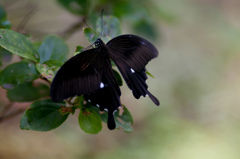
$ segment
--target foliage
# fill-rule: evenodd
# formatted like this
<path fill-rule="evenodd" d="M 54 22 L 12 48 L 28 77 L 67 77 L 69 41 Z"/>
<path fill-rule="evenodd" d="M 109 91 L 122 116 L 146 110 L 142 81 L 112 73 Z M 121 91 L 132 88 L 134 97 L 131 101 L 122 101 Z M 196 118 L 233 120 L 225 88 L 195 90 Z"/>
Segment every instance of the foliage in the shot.
<path fill-rule="evenodd" d="M 97 107 L 84 100 L 83 96 L 71 98 L 61 103 L 54 103 L 49 97 L 50 85 L 57 71 L 67 59 L 69 50 L 67 45 L 64 39 L 57 35 L 46 35 L 42 42 L 34 42 L 24 35 L 15 31 L 11 30 L 11 24 L 7 19 L 7 13 L 0 5 L 0 68 L 3 62 L 11 62 L 12 56 L 16 55 L 20 57 L 21 61 L 9 64 L 0 72 L 0 86 L 7 90 L 7 96 L 10 102 L 33 102 L 26 110 L 21 119 L 20 128 L 25 130 L 48 131 L 56 128 L 62 124 L 68 117 L 70 113 L 74 114 L 76 109 L 80 110 L 78 118 L 80 128 L 87 133 L 96 134 L 102 130 L 102 121 L 106 123 L 108 114 L 100 111 Z M 144 1 L 135 1 L 119 0 L 115 1 L 105 0 L 98 1 L 88 0 L 58 0 L 56 1 L 73 14 L 86 18 L 88 22 L 94 29 L 87 27 L 83 30 L 85 37 L 92 45 L 100 35 L 101 39 L 106 43 L 111 39 L 121 34 L 120 20 L 125 19 L 137 33 L 143 34 L 154 38 L 157 34 L 150 15 L 150 10 L 144 6 Z M 124 105 L 114 115 L 116 123 L 116 129 L 122 128 L 126 132 L 131 132 L 133 121 L 131 114 Z M 121 76 L 114 68 L 113 72 L 120 87 L 123 84 Z M 84 47 L 80 46 L 76 46 L 75 55 L 83 51 Z M 42 83 L 35 79 L 43 79 L 48 83 Z M 101 10 L 105 8 L 104 14 L 100 16 Z M 112 60 L 112 66 L 116 66 Z"/>

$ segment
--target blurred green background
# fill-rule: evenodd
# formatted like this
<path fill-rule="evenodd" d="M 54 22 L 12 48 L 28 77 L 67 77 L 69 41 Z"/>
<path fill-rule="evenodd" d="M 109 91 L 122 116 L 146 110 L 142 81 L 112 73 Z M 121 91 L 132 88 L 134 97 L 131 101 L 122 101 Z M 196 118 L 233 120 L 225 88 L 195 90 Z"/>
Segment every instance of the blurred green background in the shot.
<path fill-rule="evenodd" d="M 86 134 L 80 129 L 77 120 L 77 114 L 69 117 L 65 123 L 55 130 L 48 132 L 22 131 L 19 127 L 19 123 L 21 115 L 0 124 L 0 159 L 43 159 L 47 158 L 54 159 L 76 158 L 99 159 L 121 159 L 125 158 L 154 159 L 240 159 L 240 102 L 239 98 L 240 88 L 240 0 L 154 0 L 152 6 L 160 12 L 151 12 L 153 23 L 158 32 L 158 38 L 150 39 L 159 50 L 159 57 L 148 64 L 147 69 L 156 77 L 147 79 L 150 91 L 161 101 L 160 107 L 156 107 L 148 98 L 134 99 L 130 90 L 124 85 L 122 89 L 121 101 L 126 105 L 132 114 L 134 121 L 132 133 L 126 133 L 121 130 L 109 131 L 104 123 L 103 131 L 96 135 Z M 37 6 L 36 12 L 26 24 L 25 31 L 41 34 L 58 33 L 67 28 L 79 18 L 71 14 L 62 7 L 55 1 L 41 0 L 24 1 L 12 0 L 1 0 L 0 4 L 4 6 L 8 14 L 8 19 L 16 26 L 33 6 Z M 73 56 L 76 45 L 88 46 L 89 44 L 83 36 L 82 29 L 79 30 L 66 40 L 70 49 L 70 56 Z M 7 102 L 5 91 L 0 87 L 0 110 Z M 133 33 L 122 18 L 123 33 Z M 29 103 L 15 104 L 12 110 L 27 107 Z"/>

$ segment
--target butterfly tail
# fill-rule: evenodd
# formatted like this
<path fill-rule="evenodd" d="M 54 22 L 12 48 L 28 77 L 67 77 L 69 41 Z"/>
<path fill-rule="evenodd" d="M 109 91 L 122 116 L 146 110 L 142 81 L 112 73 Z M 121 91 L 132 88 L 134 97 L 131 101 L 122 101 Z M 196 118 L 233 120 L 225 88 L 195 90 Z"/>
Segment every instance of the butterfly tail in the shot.
<path fill-rule="evenodd" d="M 112 130 L 116 128 L 116 124 L 114 118 L 114 113 L 112 111 L 108 111 L 108 118 L 107 125 L 110 130 Z"/>
<path fill-rule="evenodd" d="M 155 104 L 155 105 L 159 106 L 160 104 L 159 100 L 148 91 L 147 90 L 147 94 L 150 98 Z"/>

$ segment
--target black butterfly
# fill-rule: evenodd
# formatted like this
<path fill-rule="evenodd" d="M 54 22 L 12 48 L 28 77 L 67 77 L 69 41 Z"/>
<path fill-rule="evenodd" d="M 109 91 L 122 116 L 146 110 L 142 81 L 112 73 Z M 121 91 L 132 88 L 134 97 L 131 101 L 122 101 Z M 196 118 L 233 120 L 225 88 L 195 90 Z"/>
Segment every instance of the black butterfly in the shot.
<path fill-rule="evenodd" d="M 121 105 L 120 99 L 121 93 L 120 89 L 112 70 L 110 59 L 112 59 L 116 64 L 128 86 L 132 90 L 134 97 L 138 99 L 142 96 L 148 95 L 155 104 L 159 105 L 159 100 L 148 91 L 148 87 L 145 81 L 147 79 L 145 67 L 150 60 L 158 56 L 158 50 L 148 41 L 136 35 L 122 35 L 112 39 L 106 45 L 99 37 L 94 44 L 96 47 L 82 52 L 68 60 L 58 71 L 51 85 L 51 97 L 53 101 L 58 102 L 76 95 L 84 95 L 84 99 L 101 108 L 100 110 L 108 110 L 108 129 L 115 129 L 116 126 L 113 114 Z"/>

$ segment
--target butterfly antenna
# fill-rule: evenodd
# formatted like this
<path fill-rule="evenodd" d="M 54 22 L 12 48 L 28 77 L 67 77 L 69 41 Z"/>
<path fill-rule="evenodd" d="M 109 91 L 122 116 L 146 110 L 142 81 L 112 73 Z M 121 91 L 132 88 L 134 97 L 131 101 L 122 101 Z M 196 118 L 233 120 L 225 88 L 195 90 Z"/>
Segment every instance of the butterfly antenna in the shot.
<path fill-rule="evenodd" d="M 102 9 L 101 14 L 101 36 L 103 36 L 103 33 L 102 35 L 103 31 L 103 13 L 104 9 Z"/>
<path fill-rule="evenodd" d="M 99 38 L 100 36 L 97 31 L 96 31 L 86 23 L 85 19 L 83 19 L 84 24 L 86 25 L 94 32 L 98 35 Z"/>

